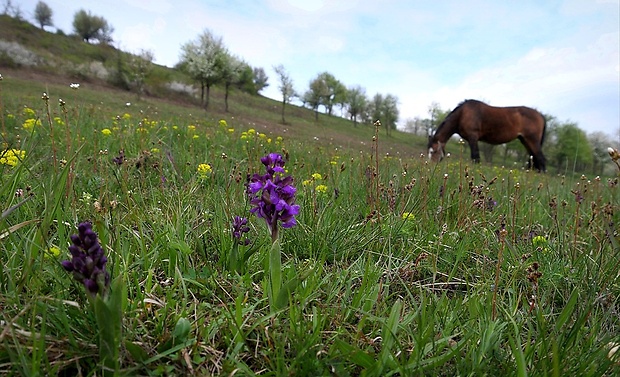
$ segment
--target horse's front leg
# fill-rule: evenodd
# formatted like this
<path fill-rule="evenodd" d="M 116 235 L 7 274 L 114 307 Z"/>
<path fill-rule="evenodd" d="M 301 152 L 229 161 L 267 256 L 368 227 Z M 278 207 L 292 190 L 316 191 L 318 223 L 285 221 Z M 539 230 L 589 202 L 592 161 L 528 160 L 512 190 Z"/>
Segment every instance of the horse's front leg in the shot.
<path fill-rule="evenodd" d="M 478 141 L 476 140 L 470 140 L 469 143 L 470 148 L 471 152 L 471 158 L 475 163 L 479 163 L 480 161 L 480 157 L 478 145 Z"/>

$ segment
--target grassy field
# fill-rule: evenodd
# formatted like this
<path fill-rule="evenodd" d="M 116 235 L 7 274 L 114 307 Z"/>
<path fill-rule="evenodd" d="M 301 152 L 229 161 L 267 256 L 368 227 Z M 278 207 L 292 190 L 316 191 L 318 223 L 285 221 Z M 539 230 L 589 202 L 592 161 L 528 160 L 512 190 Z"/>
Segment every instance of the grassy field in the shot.
<path fill-rule="evenodd" d="M 39 80 L 24 80 L 5 74 L 0 86 L 2 146 L 0 164 L 0 375 L 295 375 L 299 376 L 526 375 L 610 376 L 620 374 L 620 319 L 619 240 L 620 207 L 618 177 L 564 177 L 470 163 L 461 152 L 436 165 L 419 156 L 425 141 L 396 132 L 388 139 L 381 128 L 357 127 L 342 119 L 322 117 L 317 124 L 309 111 L 293 108 L 282 126 L 277 102 L 235 95 L 230 114 L 219 113 L 217 96 L 212 113 L 168 100 L 138 99 L 128 93 L 82 84 L 78 89 Z"/>

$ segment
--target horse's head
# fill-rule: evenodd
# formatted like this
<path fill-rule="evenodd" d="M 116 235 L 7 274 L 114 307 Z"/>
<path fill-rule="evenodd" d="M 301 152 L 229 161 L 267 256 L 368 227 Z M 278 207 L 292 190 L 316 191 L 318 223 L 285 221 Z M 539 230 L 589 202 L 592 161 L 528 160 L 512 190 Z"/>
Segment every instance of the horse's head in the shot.
<path fill-rule="evenodd" d="M 441 161 L 444 157 L 445 156 L 444 149 L 444 144 L 440 142 L 435 138 L 431 136 L 429 137 L 428 148 L 428 156 L 429 160 L 436 162 Z"/>

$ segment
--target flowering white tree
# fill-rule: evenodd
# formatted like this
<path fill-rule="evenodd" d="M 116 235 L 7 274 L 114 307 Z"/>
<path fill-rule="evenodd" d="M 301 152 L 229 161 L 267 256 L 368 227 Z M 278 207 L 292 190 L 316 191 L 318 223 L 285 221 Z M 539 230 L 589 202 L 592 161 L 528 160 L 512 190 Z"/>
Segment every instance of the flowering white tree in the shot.
<path fill-rule="evenodd" d="M 224 45 L 221 37 L 216 36 L 210 30 L 205 30 L 195 41 L 186 43 L 182 48 L 181 63 L 185 66 L 188 73 L 196 80 L 200 82 L 201 88 L 201 103 L 208 109 L 210 88 L 215 84 L 222 80 L 222 68 L 226 63 L 227 50 Z M 206 102 L 205 99 L 205 88 L 206 90 Z"/>

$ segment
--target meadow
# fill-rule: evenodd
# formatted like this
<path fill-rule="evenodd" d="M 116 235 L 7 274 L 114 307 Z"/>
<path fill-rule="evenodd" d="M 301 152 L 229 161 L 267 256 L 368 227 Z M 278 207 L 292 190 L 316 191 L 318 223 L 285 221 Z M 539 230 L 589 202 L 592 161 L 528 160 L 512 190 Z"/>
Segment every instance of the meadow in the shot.
<path fill-rule="evenodd" d="M 192 375 L 401 376 L 422 375 L 611 376 L 620 373 L 619 177 L 554 176 L 521 169 L 470 163 L 464 150 L 435 165 L 424 156 L 387 153 L 380 123 L 362 132 L 367 141 L 354 147 L 314 140 L 302 130 L 273 134 L 232 116 L 212 116 L 199 109 L 150 100 L 126 100 L 121 92 L 104 93 L 70 83 L 46 86 L 45 94 L 29 84 L 4 77 L 0 84 L 2 146 L 0 154 L 0 375 L 51 375 Z M 319 137 L 327 140 L 328 128 Z"/>

